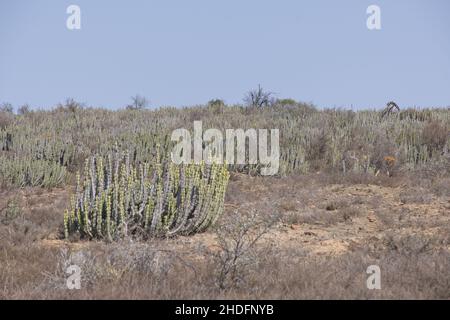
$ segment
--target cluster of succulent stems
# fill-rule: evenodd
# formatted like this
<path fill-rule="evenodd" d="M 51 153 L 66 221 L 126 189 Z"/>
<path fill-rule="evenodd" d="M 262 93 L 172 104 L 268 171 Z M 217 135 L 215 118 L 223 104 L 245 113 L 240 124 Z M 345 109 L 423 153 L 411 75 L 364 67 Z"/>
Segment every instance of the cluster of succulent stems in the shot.
<path fill-rule="evenodd" d="M 176 165 L 168 161 L 163 162 L 132 164 L 129 154 L 110 153 L 106 156 L 92 156 L 86 160 L 83 178 L 78 175 L 76 191 L 64 216 L 64 231 L 66 239 L 75 234 L 82 238 L 112 241 L 127 237 L 138 237 L 145 238 L 187 235 L 204 231 L 214 224 L 223 211 L 224 198 L 229 176 L 227 165 L 211 164 L 196 164 Z"/>

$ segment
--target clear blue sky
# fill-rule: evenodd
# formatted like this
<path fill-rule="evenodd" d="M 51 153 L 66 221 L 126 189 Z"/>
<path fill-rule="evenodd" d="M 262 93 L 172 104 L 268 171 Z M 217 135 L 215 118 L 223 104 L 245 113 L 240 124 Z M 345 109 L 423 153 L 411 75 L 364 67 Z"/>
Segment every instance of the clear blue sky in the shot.
<path fill-rule="evenodd" d="M 26 103 L 33 107 L 51 107 L 70 96 L 89 105 L 115 108 L 122 107 L 130 102 L 130 96 L 137 94 L 146 96 L 153 106 L 171 105 L 180 106 L 205 103 L 212 98 L 221 98 L 230 103 L 240 103 L 245 92 L 259 84 L 282 97 L 290 97 L 301 101 L 312 102 L 321 107 L 347 107 L 362 108 L 383 107 L 390 99 L 402 106 L 450 106 L 450 0 L 344 0 L 340 1 L 324 0 L 160 0 L 156 1 L 58 0 L 0 0 L 0 102 L 10 102 L 16 107 Z M 371 3 L 381 6 L 382 31 L 369 31 L 366 26 L 366 9 Z M 71 3 L 81 6 L 81 30 L 71 31 L 66 28 L 66 9 Z"/>

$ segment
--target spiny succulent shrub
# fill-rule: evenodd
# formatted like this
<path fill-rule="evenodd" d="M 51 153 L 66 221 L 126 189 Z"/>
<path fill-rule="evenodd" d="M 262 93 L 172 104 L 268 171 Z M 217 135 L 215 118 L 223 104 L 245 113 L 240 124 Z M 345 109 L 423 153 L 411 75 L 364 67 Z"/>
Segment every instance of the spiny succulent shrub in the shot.
<path fill-rule="evenodd" d="M 149 110 L 122 110 L 114 111 L 96 108 L 70 108 L 73 103 L 69 101 L 66 107 L 46 111 L 38 110 L 26 115 L 13 115 L 0 112 L 0 157 L 12 157 L 26 161 L 44 161 L 50 168 L 56 164 L 65 168 L 69 177 L 82 170 L 86 158 L 95 154 L 105 155 L 116 150 L 124 151 L 129 150 L 131 164 L 155 161 L 155 149 L 159 150 L 162 159 L 169 159 L 173 146 L 170 138 L 173 130 L 181 128 L 192 130 L 194 120 L 203 120 L 203 129 L 216 128 L 223 132 L 227 129 L 280 129 L 280 175 L 306 173 L 321 170 L 356 172 L 377 172 L 385 156 L 396 156 L 398 169 L 413 170 L 445 161 L 445 150 L 450 150 L 450 109 L 405 109 L 382 119 L 376 110 L 349 111 L 334 109 L 319 110 L 308 104 L 284 105 L 279 102 L 268 108 L 245 108 L 239 105 L 220 106 L 220 112 L 208 106 L 197 106 L 186 108 L 174 108 L 166 107 Z M 229 164 L 229 170 L 258 175 L 259 166 L 251 164 L 239 165 Z M 448 131 L 439 130 L 439 135 L 434 135 L 434 122 Z M 7 117 L 6 122 L 1 120 L 3 115 Z"/>
<path fill-rule="evenodd" d="M 64 216 L 64 229 L 66 238 L 77 233 L 81 238 L 115 240 L 125 237 L 141 237 L 145 238 L 165 236 L 186 235 L 204 231 L 214 223 L 222 212 L 225 193 L 229 177 L 226 165 L 212 164 L 199 164 L 175 165 L 171 162 L 164 162 L 132 164 L 128 153 L 124 154 L 116 153 L 109 153 L 107 157 L 93 156 L 86 160 L 83 182 L 78 174 L 76 193 L 72 200 L 71 206 Z"/>
<path fill-rule="evenodd" d="M 49 188 L 60 186 L 65 182 L 66 174 L 66 168 L 50 161 L 25 158 L 12 157 L 12 158 L 0 156 L 0 183 L 9 186 L 14 186 L 22 188 L 27 186 Z"/>

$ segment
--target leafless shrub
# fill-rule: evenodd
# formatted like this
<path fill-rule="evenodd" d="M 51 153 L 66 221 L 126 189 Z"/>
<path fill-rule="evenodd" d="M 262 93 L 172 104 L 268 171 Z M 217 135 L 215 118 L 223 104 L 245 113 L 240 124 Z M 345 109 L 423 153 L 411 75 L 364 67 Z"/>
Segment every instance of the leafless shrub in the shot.
<path fill-rule="evenodd" d="M 172 276 L 172 271 L 180 272 L 180 274 L 195 273 L 197 270 L 178 253 L 172 250 L 159 248 L 158 246 L 128 242 L 122 242 L 113 247 L 102 246 L 95 248 L 75 250 L 67 248 L 62 248 L 59 253 L 56 265 L 52 272 L 47 271 L 43 272 L 46 280 L 43 284 L 46 288 L 57 290 L 66 289 L 67 269 L 74 264 L 80 268 L 81 282 L 82 289 L 87 290 L 99 290 L 103 287 L 130 285 L 136 287 L 138 283 L 145 284 L 163 283 Z M 180 265 L 184 270 L 177 269 Z"/>
<path fill-rule="evenodd" d="M 333 211 L 344 208 L 348 207 L 349 204 L 348 203 L 345 199 L 334 199 L 329 201 L 325 204 L 324 209 L 328 211 Z"/>
<path fill-rule="evenodd" d="M 97 280 L 97 264 L 96 257 L 89 251 L 81 251 L 83 250 L 75 251 L 65 247 L 60 249 L 56 259 L 56 265 L 51 270 L 42 270 L 42 274 L 44 278 L 40 285 L 40 289 L 44 291 L 47 290 L 52 290 L 57 291 L 68 290 L 67 285 L 67 279 L 69 275 L 67 273 L 69 267 L 76 266 L 80 268 L 81 282 L 84 288 L 91 288 Z"/>
<path fill-rule="evenodd" d="M 304 217 L 302 212 L 296 211 L 288 211 L 287 213 L 283 213 L 281 219 L 282 223 L 288 225 L 296 225 L 300 224 L 304 222 L 303 217 Z"/>
<path fill-rule="evenodd" d="M 423 235 L 417 234 L 410 234 L 406 235 L 396 234 L 390 231 L 383 239 L 384 245 L 390 250 L 397 253 L 398 255 L 402 255 L 411 257 L 431 251 L 435 247 L 433 243 L 435 239 Z"/>
<path fill-rule="evenodd" d="M 20 107 L 19 106 L 18 113 L 20 115 L 24 115 L 30 113 L 30 108 L 28 104 L 25 104 Z"/>
<path fill-rule="evenodd" d="M 295 201 L 283 201 L 278 205 L 280 209 L 287 212 L 291 211 L 295 211 L 298 205 Z"/>
<path fill-rule="evenodd" d="M 124 242 L 117 248 L 109 252 L 107 261 L 106 262 L 107 266 L 120 271 L 123 275 L 127 274 L 129 275 L 136 274 L 145 279 L 152 278 L 162 280 L 168 277 L 170 272 L 174 269 L 176 265 L 180 263 L 195 273 L 195 268 L 174 250 L 163 248 L 164 243 L 163 241 L 159 244 L 148 245 L 130 242 Z"/>
<path fill-rule="evenodd" d="M 344 222 L 350 222 L 354 219 L 353 218 L 357 217 L 361 214 L 361 210 L 360 210 L 357 208 L 350 206 L 339 211 L 339 213 L 341 217 Z"/>
<path fill-rule="evenodd" d="M 262 217 L 255 211 L 245 214 L 239 211 L 236 211 L 223 219 L 221 226 L 217 229 L 216 233 L 218 244 L 212 248 L 207 249 L 207 254 L 212 260 L 216 285 L 222 290 L 237 287 L 244 284 L 251 268 L 257 264 L 258 259 L 256 247 L 261 238 L 268 233 L 271 227 L 277 220 L 276 216 L 268 217 Z"/>
<path fill-rule="evenodd" d="M 12 198 L 7 201 L 6 207 L 1 209 L 0 212 L 0 223 L 7 225 L 17 218 L 22 214 L 22 211 L 19 205 L 18 200 L 17 198 Z"/>
<path fill-rule="evenodd" d="M 384 224 L 386 226 L 390 227 L 394 227 L 400 224 L 401 223 L 404 227 L 405 225 L 405 221 L 402 221 L 403 217 L 403 215 L 406 211 L 401 213 L 395 214 L 392 209 L 378 208 L 375 210 L 375 214 L 377 218 L 377 220 Z"/>
<path fill-rule="evenodd" d="M 148 107 L 149 102 L 148 101 L 145 97 L 138 95 L 136 95 L 132 97 L 131 96 L 132 102 L 130 105 L 127 105 L 126 109 L 133 110 L 142 110 Z"/>
<path fill-rule="evenodd" d="M 450 197 L 450 177 L 441 177 L 443 178 L 439 178 L 434 181 L 430 189 L 434 192 L 433 193 L 439 196 Z"/>
<path fill-rule="evenodd" d="M 450 131 L 443 125 L 437 121 L 434 121 L 427 123 L 423 129 L 422 134 L 422 141 L 429 149 L 431 155 L 433 151 L 443 152 L 444 147 L 450 137 Z"/>
<path fill-rule="evenodd" d="M 81 103 L 72 98 L 67 98 L 64 103 L 59 103 L 56 108 L 56 111 L 69 111 L 70 113 L 74 113 L 78 111 L 84 107 L 85 106 Z"/>
<path fill-rule="evenodd" d="M 14 109 L 12 105 L 12 104 L 5 102 L 0 105 L 0 112 L 3 112 L 11 114 L 13 113 Z"/>
<path fill-rule="evenodd" d="M 213 274 L 210 267 L 201 255 L 186 257 L 196 272 L 180 260 L 181 253 L 175 250 L 172 243 L 161 243 L 156 246 L 147 244 L 126 243 L 90 245 L 80 249 L 54 249 L 37 246 L 8 246 L 0 240 L 0 298 L 5 299 L 156 299 L 271 299 L 411 299 L 450 299 L 450 285 L 449 271 L 450 265 L 450 254 L 444 249 L 449 243 L 449 228 L 442 228 L 434 235 L 428 236 L 424 234 L 402 235 L 392 232 L 391 236 L 367 239 L 341 255 L 318 255 L 301 247 L 288 247 L 268 241 L 262 240 L 253 249 L 253 263 L 247 264 L 245 281 L 222 289 L 211 286 L 213 280 L 217 280 L 217 274 Z M 366 286 L 366 268 L 373 263 L 381 267 L 382 290 L 368 290 Z M 66 286 L 68 265 L 77 264 L 82 268 L 81 290 L 68 290 Z M 184 252 L 190 246 L 181 248 Z M 210 250 L 219 251 L 218 247 Z"/>
<path fill-rule="evenodd" d="M 4 129 L 12 123 L 13 119 L 13 118 L 12 114 L 2 111 L 0 111 L 0 129 Z"/>
<path fill-rule="evenodd" d="M 422 204 L 429 203 L 432 201 L 432 197 L 430 193 L 429 193 L 425 190 L 420 188 L 417 188 L 413 189 L 409 189 L 405 190 L 400 193 L 400 202 L 404 204 L 411 203 L 415 203 Z"/>
<path fill-rule="evenodd" d="M 273 93 L 271 92 L 266 91 L 259 85 L 258 84 L 258 88 L 254 90 L 249 91 L 245 97 L 244 96 L 244 101 L 247 106 L 250 107 L 260 108 L 265 107 L 271 106 L 275 101 L 273 97 Z"/>

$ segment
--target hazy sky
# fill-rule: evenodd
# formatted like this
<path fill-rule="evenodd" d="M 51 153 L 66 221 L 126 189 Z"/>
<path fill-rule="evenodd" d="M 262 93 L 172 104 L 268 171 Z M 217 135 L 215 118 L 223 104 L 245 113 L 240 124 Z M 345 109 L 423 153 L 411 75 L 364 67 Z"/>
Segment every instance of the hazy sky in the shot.
<path fill-rule="evenodd" d="M 290 97 L 301 101 L 312 102 L 321 107 L 381 107 L 392 99 L 402 106 L 450 106 L 450 1 L 446 0 L 344 0 L 340 1 L 328 0 L 163 0 L 155 1 L 69 0 L 0 0 L 0 102 L 10 102 L 16 107 L 27 102 L 31 107 L 50 107 L 70 97 L 90 105 L 117 108 L 128 104 L 132 95 L 138 94 L 146 96 L 153 106 L 169 105 L 178 106 L 201 104 L 213 98 L 221 98 L 230 103 L 241 103 L 245 92 L 259 84 L 281 97 Z M 380 5 L 382 30 L 368 31 L 366 8 L 372 4 Z M 67 7 L 73 3 L 81 7 L 81 30 L 66 29 Z"/>

